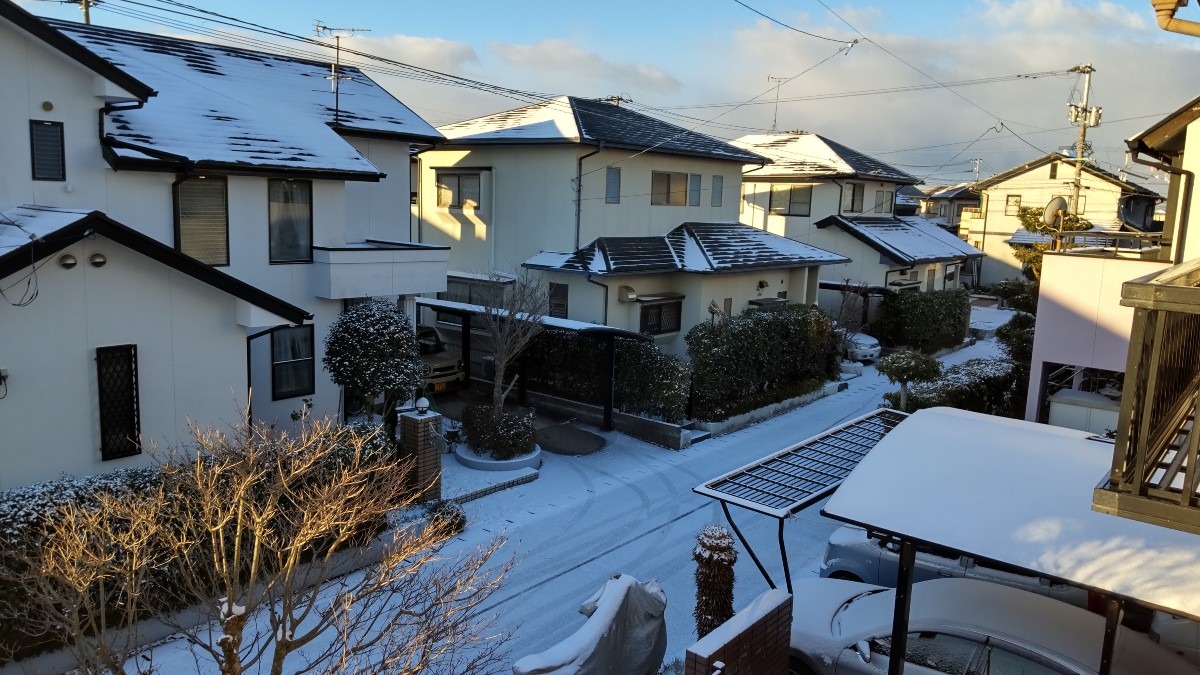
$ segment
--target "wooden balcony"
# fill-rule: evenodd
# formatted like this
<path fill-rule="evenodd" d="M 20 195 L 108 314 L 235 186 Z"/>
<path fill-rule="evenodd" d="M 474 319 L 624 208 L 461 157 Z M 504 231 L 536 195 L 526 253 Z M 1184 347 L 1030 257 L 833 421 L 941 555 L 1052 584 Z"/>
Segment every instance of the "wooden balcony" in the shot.
<path fill-rule="evenodd" d="M 1121 304 L 1135 308 L 1111 474 L 1094 490 L 1093 510 L 1200 534 L 1200 498 L 1197 475 L 1199 434 L 1194 433 L 1197 398 L 1200 387 L 1200 259 L 1124 283 Z"/>

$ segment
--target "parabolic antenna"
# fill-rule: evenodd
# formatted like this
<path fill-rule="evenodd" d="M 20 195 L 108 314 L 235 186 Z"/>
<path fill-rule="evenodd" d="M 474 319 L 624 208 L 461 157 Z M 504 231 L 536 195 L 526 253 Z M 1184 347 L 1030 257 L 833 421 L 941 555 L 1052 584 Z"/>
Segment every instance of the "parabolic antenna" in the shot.
<path fill-rule="evenodd" d="M 1053 198 L 1045 208 L 1043 216 L 1043 222 L 1047 227 L 1051 227 L 1055 225 L 1058 219 L 1059 213 L 1067 211 L 1067 201 L 1062 196 Z"/>

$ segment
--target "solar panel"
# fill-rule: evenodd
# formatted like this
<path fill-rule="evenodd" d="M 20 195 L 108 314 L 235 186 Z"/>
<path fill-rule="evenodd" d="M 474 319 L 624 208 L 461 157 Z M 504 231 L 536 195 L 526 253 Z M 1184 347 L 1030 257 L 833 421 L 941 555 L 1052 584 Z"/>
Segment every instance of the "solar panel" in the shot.
<path fill-rule="evenodd" d="M 778 518 L 787 517 L 823 498 L 835 489 L 879 441 L 909 415 L 891 409 L 879 409 L 833 428 L 784 450 L 728 473 L 694 488 L 694 492 Z"/>

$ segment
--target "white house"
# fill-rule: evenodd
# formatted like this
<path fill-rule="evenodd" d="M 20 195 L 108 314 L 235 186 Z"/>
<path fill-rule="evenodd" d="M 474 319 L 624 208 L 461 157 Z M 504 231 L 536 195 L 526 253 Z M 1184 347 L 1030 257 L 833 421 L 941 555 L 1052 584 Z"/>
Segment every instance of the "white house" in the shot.
<path fill-rule="evenodd" d="M 1022 227 L 1018 216 L 1020 207 L 1043 209 L 1056 197 L 1063 197 L 1070 203 L 1072 198 L 1075 164 L 1073 159 L 1059 153 L 1049 154 L 976 183 L 973 189 L 980 194 L 979 214 L 964 213 L 959 225 L 959 235 L 985 253 L 980 274 L 980 283 L 987 284 L 1022 276 L 1023 265 L 1013 254 L 1013 246 L 1050 242 L 1048 238 L 1029 232 Z M 1078 215 L 1093 224 L 1094 229 L 1106 232 L 1120 231 L 1128 226 L 1150 230 L 1154 202 L 1160 197 L 1156 193 L 1085 162 L 1082 173 Z"/>
<path fill-rule="evenodd" d="M 316 414 L 339 414 L 342 392 L 321 369 L 322 339 L 347 300 L 370 296 L 404 298 L 444 289 L 448 248 L 410 242 L 409 159 L 414 146 L 441 140 L 438 132 L 355 68 L 341 68 L 337 93 L 330 91 L 330 64 L 190 41 L 34 17 L 6 0 L 0 0 L 0 88 L 0 133 L 7 139 L 0 164 L 0 212 L 22 205 L 21 217 L 65 208 L 74 222 L 39 216 L 33 247 L 20 240 L 21 220 L 9 215 L 6 265 L 0 286 L 14 303 L 4 303 L 0 323 L 29 330 L 0 333 L 0 367 L 9 370 L 8 393 L 0 402 L 0 429 L 38 428 L 37 445 L 15 445 L 11 433 L 1 447 L 6 467 L 12 454 L 36 456 L 46 446 L 60 451 L 13 480 L 24 482 L 68 472 L 89 472 L 130 461 L 100 464 L 102 428 L 93 362 L 103 346 L 136 344 L 140 426 L 146 442 L 174 442 L 187 417 L 206 423 L 237 419 L 248 405 L 256 419 L 285 426 L 308 399 Z M 66 249 L 57 249 L 59 225 L 77 231 L 83 222 L 124 228 L 175 253 L 150 255 L 96 231 Z M 38 345 L 79 368 L 39 371 L 44 360 L 28 357 L 31 333 L 44 336 Z M 55 380 L 57 392 L 72 391 L 70 411 L 64 414 L 61 396 L 28 383 Z M 85 336 L 71 336 L 56 315 L 79 316 Z M 88 265 L 93 251 L 106 257 L 103 267 Z M 66 253 L 77 261 L 70 270 L 60 257 Z"/>
<path fill-rule="evenodd" d="M 961 183 L 956 185 L 938 186 L 930 189 L 926 197 L 922 199 L 921 215 L 950 232 L 959 234 L 959 225 L 965 211 L 973 215 L 978 215 L 980 199 L 972 183 Z"/>

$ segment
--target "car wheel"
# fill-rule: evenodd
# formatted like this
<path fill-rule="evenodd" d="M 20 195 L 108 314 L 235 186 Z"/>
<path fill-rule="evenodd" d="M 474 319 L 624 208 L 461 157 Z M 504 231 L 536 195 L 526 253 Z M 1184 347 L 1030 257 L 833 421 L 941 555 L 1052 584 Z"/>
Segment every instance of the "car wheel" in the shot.
<path fill-rule="evenodd" d="M 844 571 L 838 571 L 829 575 L 829 578 L 857 582 L 861 584 L 863 580 L 858 576 L 852 573 Z"/>

